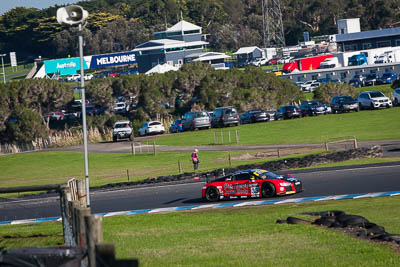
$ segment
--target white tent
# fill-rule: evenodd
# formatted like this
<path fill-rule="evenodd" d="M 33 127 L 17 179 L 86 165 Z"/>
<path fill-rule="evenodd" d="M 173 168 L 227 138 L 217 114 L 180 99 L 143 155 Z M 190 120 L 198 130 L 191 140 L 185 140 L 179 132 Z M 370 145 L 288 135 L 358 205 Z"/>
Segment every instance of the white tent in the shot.
<path fill-rule="evenodd" d="M 164 73 L 170 71 L 176 71 L 180 68 L 164 63 L 166 64 L 159 64 L 155 66 L 151 69 L 144 74 L 160 73 Z"/>

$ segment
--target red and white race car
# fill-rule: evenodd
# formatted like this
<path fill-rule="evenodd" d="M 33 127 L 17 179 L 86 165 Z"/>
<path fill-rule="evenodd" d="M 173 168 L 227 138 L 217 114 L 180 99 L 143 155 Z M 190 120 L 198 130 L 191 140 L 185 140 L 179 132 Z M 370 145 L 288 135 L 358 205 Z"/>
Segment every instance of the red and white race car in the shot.
<path fill-rule="evenodd" d="M 213 202 L 226 198 L 232 198 L 267 197 L 265 198 L 281 195 L 294 194 L 302 191 L 303 190 L 301 181 L 291 175 L 278 175 L 268 171 L 260 169 L 249 169 L 235 172 L 216 179 L 204 185 L 202 189 L 202 198 L 207 200 Z"/>

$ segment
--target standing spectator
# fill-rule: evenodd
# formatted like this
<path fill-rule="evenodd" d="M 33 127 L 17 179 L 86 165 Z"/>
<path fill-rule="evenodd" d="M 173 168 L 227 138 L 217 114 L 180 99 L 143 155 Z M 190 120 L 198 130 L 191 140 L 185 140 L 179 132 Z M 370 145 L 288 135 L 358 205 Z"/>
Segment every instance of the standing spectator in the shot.
<path fill-rule="evenodd" d="M 193 153 L 192 151 L 192 160 L 195 172 L 198 168 L 199 162 L 198 152 L 198 149 L 195 149 Z"/>

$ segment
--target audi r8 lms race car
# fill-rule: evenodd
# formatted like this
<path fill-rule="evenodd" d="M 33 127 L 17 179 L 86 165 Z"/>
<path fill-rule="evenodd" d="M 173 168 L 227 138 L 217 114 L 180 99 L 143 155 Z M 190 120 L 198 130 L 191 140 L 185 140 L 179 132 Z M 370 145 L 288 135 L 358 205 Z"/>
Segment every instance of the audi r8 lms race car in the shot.
<path fill-rule="evenodd" d="M 242 170 L 223 176 L 205 184 L 202 189 L 202 198 L 212 202 L 227 198 L 254 198 L 263 197 L 267 198 L 275 196 L 279 196 L 298 193 L 303 190 L 301 181 L 291 175 L 278 175 L 268 171 L 260 169 L 251 169 L 247 170 Z"/>

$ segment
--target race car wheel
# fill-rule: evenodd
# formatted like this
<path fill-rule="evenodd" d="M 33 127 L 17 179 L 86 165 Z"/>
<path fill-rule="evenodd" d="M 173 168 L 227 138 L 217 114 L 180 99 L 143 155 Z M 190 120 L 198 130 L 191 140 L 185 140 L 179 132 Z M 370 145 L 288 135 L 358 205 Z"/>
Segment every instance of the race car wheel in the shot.
<path fill-rule="evenodd" d="M 219 192 L 217 188 L 213 187 L 208 187 L 210 188 L 207 188 L 205 195 L 206 199 L 211 202 L 215 202 L 219 200 Z"/>
<path fill-rule="evenodd" d="M 273 197 L 275 194 L 275 189 L 274 185 L 268 182 L 267 182 L 263 184 L 261 189 L 262 197 L 267 198 Z"/>

